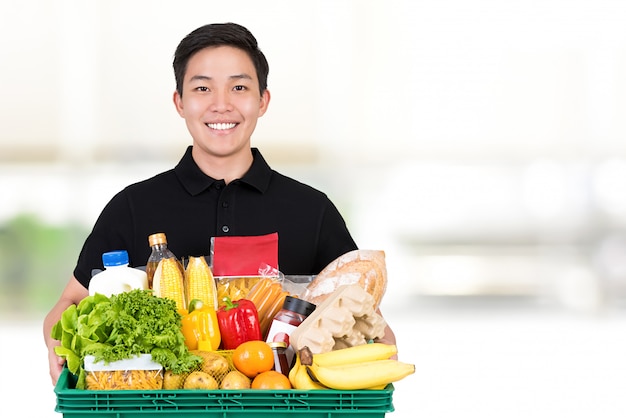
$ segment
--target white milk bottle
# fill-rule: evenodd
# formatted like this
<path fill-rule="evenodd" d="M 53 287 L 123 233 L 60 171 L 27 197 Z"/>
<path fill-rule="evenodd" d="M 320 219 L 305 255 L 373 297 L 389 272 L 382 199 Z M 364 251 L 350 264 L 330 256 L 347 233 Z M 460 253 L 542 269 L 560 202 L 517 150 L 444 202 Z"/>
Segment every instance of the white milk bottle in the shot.
<path fill-rule="evenodd" d="M 133 289 L 148 289 L 148 281 L 146 272 L 142 270 L 129 267 L 129 258 L 126 250 L 119 250 L 103 253 L 102 258 L 105 269 L 101 272 L 93 276 L 89 285 L 89 295 L 93 295 L 99 293 L 109 297 L 114 294 L 129 291 Z"/>

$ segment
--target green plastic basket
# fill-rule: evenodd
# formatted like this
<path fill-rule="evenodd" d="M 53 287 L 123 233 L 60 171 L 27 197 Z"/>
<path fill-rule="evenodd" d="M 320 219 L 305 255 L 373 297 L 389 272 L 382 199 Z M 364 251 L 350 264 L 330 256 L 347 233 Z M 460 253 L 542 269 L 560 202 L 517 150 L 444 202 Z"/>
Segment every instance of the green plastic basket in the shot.
<path fill-rule="evenodd" d="M 358 390 L 354 391 L 324 390 L 305 391 L 301 390 L 170 390 L 75 390 L 75 379 L 66 368 L 62 373 L 55 388 L 57 400 L 56 411 L 63 414 L 63 418 L 131 418 L 155 416 L 159 418 L 171 417 L 180 418 L 250 418 L 254 417 L 291 418 L 321 418 L 356 417 L 364 416 L 368 418 L 384 417 L 387 412 L 393 412 L 392 396 L 394 388 L 392 383 L 382 390 Z"/>

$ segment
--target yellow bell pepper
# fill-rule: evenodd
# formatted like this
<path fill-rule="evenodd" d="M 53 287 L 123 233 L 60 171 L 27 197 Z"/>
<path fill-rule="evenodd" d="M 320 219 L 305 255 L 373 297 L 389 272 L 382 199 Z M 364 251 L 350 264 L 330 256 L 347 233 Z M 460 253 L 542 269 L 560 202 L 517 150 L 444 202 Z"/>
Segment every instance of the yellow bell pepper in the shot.
<path fill-rule="evenodd" d="M 181 321 L 182 325 L 182 333 L 185 339 L 185 343 L 189 350 L 196 350 L 201 349 L 205 351 L 213 351 L 219 348 L 221 341 L 221 337 L 217 319 L 216 311 L 211 306 L 205 305 L 199 299 L 195 299 L 190 302 L 189 309 L 189 313 L 183 316 Z"/>

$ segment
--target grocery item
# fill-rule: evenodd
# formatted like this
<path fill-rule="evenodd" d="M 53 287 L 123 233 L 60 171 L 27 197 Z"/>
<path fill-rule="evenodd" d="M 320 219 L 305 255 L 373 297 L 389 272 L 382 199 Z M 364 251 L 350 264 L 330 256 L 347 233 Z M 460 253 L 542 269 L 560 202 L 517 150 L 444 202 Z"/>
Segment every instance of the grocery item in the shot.
<path fill-rule="evenodd" d="M 214 390 L 219 388 L 219 385 L 216 379 L 209 374 L 205 372 L 201 371 L 192 371 L 186 378 L 183 385 L 183 389 L 193 389 Z"/>
<path fill-rule="evenodd" d="M 84 361 L 84 366 L 86 374 L 86 389 L 91 390 L 140 390 L 161 389 L 163 385 L 163 366 L 151 360 L 151 354 L 142 354 L 131 358 L 107 363 L 101 360 L 96 362 L 94 355 L 86 355 Z"/>
<path fill-rule="evenodd" d="M 377 360 L 388 359 L 397 354 L 397 347 L 395 344 L 375 343 L 369 343 L 331 351 L 330 352 L 315 354 L 313 355 L 315 363 L 321 366 L 339 366 L 354 363 Z"/>
<path fill-rule="evenodd" d="M 247 341 L 254 340 L 261 340 L 257 309 L 251 301 L 244 299 L 232 301 L 228 298 L 224 298 L 225 305 L 220 307 L 217 312 L 218 325 L 220 330 L 223 349 L 228 350 L 236 349 L 241 344 Z"/>
<path fill-rule="evenodd" d="M 290 334 L 317 308 L 314 304 L 298 298 L 286 296 L 282 308 L 273 319 L 266 338 L 266 342 L 279 341 L 283 341 L 287 344 L 285 354 L 288 364 L 293 364 L 295 353 L 294 349 L 290 343 Z"/>
<path fill-rule="evenodd" d="M 288 377 L 292 386 L 292 387 L 296 388 L 295 381 L 296 372 L 300 366 L 300 362 L 298 353 L 296 351 L 296 359 L 288 374 Z"/>
<path fill-rule="evenodd" d="M 375 308 L 379 306 L 387 287 L 387 274 L 384 250 L 353 250 L 337 258 L 322 270 L 308 285 L 306 290 L 302 296 L 302 298 L 318 305 L 331 295 L 338 287 L 344 285 L 357 284 L 373 296 Z"/>
<path fill-rule="evenodd" d="M 198 364 L 190 370 L 187 370 L 180 373 L 176 373 L 166 370 L 164 374 L 163 389 L 185 389 L 185 381 L 188 389 L 194 378 L 187 381 L 192 372 L 202 372 L 203 374 L 195 374 L 196 378 L 201 377 L 205 374 L 209 376 L 213 379 L 220 385 L 228 374 L 235 369 L 232 363 L 232 350 L 219 350 L 209 351 L 200 349 L 189 350 L 189 354 L 199 359 Z M 210 384 L 212 384 L 212 380 L 206 379 Z"/>
<path fill-rule="evenodd" d="M 182 313 L 186 313 L 187 309 L 184 292 L 183 273 L 178 266 L 178 261 L 174 258 L 162 258 L 159 262 L 153 278 L 153 288 L 155 296 L 172 299 L 176 304 L 177 309 Z"/>
<path fill-rule="evenodd" d="M 210 247 L 211 263 L 215 276 L 252 276 L 259 275 L 260 270 L 269 268 L 278 271 L 278 233 L 275 232 L 270 234 L 258 236 L 222 236 L 210 238 Z"/>
<path fill-rule="evenodd" d="M 184 274 L 184 288 L 186 301 L 191 301 L 195 299 L 201 300 L 204 305 L 215 310 L 218 310 L 217 291 L 216 282 L 204 256 L 190 256 Z"/>
<path fill-rule="evenodd" d="M 199 350 L 191 350 L 190 353 L 201 357 L 203 361 L 200 366 L 200 370 L 212 376 L 217 380 L 221 380 L 230 370 L 230 365 L 226 357 L 218 352 Z"/>
<path fill-rule="evenodd" d="M 165 258 L 172 258 L 177 260 L 179 269 L 184 273 L 183 266 L 174 254 L 168 247 L 167 239 L 165 233 L 156 233 L 149 235 L 148 239 L 149 245 L 151 248 L 151 253 L 148 258 L 146 265 L 146 271 L 149 288 L 153 288 L 153 280 L 154 274 L 160 261 Z"/>
<path fill-rule="evenodd" d="M 109 296 L 134 289 L 148 289 L 148 283 L 146 273 L 142 270 L 129 267 L 129 260 L 127 250 L 119 250 L 117 251 L 106 252 L 102 254 L 102 260 L 105 269 L 93 276 L 89 284 L 89 295 L 93 295 L 99 293 L 109 297 Z"/>
<path fill-rule="evenodd" d="M 163 377 L 163 383 L 162 388 L 168 390 L 174 390 L 179 389 L 183 387 L 184 381 L 188 374 L 189 373 L 185 373 L 177 374 L 173 373 L 172 370 L 166 370 Z"/>
<path fill-rule="evenodd" d="M 197 298 L 190 302 L 189 313 L 183 316 L 181 320 L 181 329 L 185 339 L 185 344 L 189 350 L 194 350 L 201 349 L 206 351 L 217 350 L 221 342 L 221 336 L 217 319 L 217 314 L 214 308 L 205 304 Z"/>
<path fill-rule="evenodd" d="M 273 352 L 274 359 L 274 363 L 273 370 L 277 371 L 287 376 L 289 375 L 290 367 L 285 353 L 287 346 L 287 342 L 269 342 L 268 344 L 271 348 Z"/>
<path fill-rule="evenodd" d="M 249 389 L 251 384 L 251 379 L 246 376 L 242 373 L 237 370 L 232 370 L 223 378 L 220 384 L 220 389 L 229 390 Z"/>
<path fill-rule="evenodd" d="M 281 282 L 275 278 L 265 277 L 259 279 L 249 291 L 245 298 L 253 302 L 257 309 L 262 337 L 266 336 L 273 320 L 275 316 L 282 308 L 286 297 L 290 295 L 288 291 L 283 290 Z"/>
<path fill-rule="evenodd" d="M 77 376 L 76 389 L 85 389 L 85 380 L 84 359 L 86 355 L 93 355 L 97 361 L 111 362 L 131 358 L 137 354 L 150 354 L 155 362 L 176 373 L 182 373 L 192 370 L 203 360 L 199 357 L 191 355 L 185 345 L 181 329 L 180 316 L 173 301 L 169 299 L 154 297 L 151 290 L 134 289 L 128 292 L 113 295 L 109 298 L 101 294 L 86 297 L 77 305 L 71 305 L 63 312 L 59 321 L 52 326 L 51 337 L 61 342 L 54 350 L 58 356 L 65 358 L 69 372 Z"/>
<path fill-rule="evenodd" d="M 320 383 L 313 380 L 309 374 L 306 366 L 301 364 L 299 351 L 296 355 L 296 361 L 289 374 L 289 379 L 291 384 L 293 388 L 300 390 L 312 390 L 327 389 L 329 388 Z"/>
<path fill-rule="evenodd" d="M 291 389 L 292 387 L 288 377 L 281 373 L 274 370 L 271 370 L 261 373 L 254 378 L 251 384 L 251 389 L 278 390 L 284 390 Z"/>
<path fill-rule="evenodd" d="M 298 351 L 300 362 L 300 368 L 307 368 L 319 383 L 331 389 L 344 390 L 377 389 L 383 389 L 387 385 L 407 377 L 415 372 L 415 365 L 387 358 L 387 354 L 395 353 L 394 347 L 385 347 L 379 346 L 371 349 L 357 349 L 351 348 L 342 353 L 313 354 L 309 348 L 305 347 Z M 326 357 L 327 365 L 322 365 L 317 361 L 321 357 Z M 351 358 L 349 354 L 358 354 L 356 358 Z M 331 357 L 333 361 L 328 361 Z"/>
<path fill-rule="evenodd" d="M 291 333 L 290 342 L 296 351 L 306 346 L 315 354 L 327 352 L 336 349 L 365 344 L 372 340 L 383 337 L 385 331 L 386 323 L 380 314 L 375 312 L 373 297 L 357 284 L 340 286 L 323 302 Z"/>
<path fill-rule="evenodd" d="M 330 388 L 340 390 L 356 390 L 373 388 L 377 388 L 390 383 L 398 381 L 415 372 L 415 365 L 406 363 L 395 360 L 388 359 L 359 363 L 355 363 L 342 366 L 326 367 L 320 366 L 314 363 L 309 367 L 317 380 L 324 385 Z"/>
<path fill-rule="evenodd" d="M 271 370 L 274 365 L 274 355 L 270 346 L 266 342 L 255 340 L 245 342 L 239 345 L 232 353 L 232 361 L 235 368 L 252 379 L 260 373 Z"/>
<path fill-rule="evenodd" d="M 247 299 L 247 296 L 253 287 L 263 277 L 257 276 L 227 276 L 223 277 L 219 276 L 215 276 L 217 286 L 218 298 L 218 303 L 219 307 L 224 306 L 224 299 L 227 297 L 234 301 L 234 300 Z"/>

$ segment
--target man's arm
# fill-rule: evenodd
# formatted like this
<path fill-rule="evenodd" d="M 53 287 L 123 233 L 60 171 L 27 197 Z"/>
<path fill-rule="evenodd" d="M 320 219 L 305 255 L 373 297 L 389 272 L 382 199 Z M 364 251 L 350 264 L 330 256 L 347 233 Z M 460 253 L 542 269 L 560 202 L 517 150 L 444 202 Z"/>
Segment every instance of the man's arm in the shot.
<path fill-rule="evenodd" d="M 51 330 L 54 325 L 60 318 L 66 308 L 73 304 L 77 304 L 88 295 L 88 290 L 73 276 L 72 276 L 62 293 L 58 301 L 44 319 L 43 330 L 44 340 L 48 350 L 50 373 L 53 385 L 55 386 L 63 367 L 64 359 L 56 355 L 53 348 L 61 343 L 51 338 Z"/>

